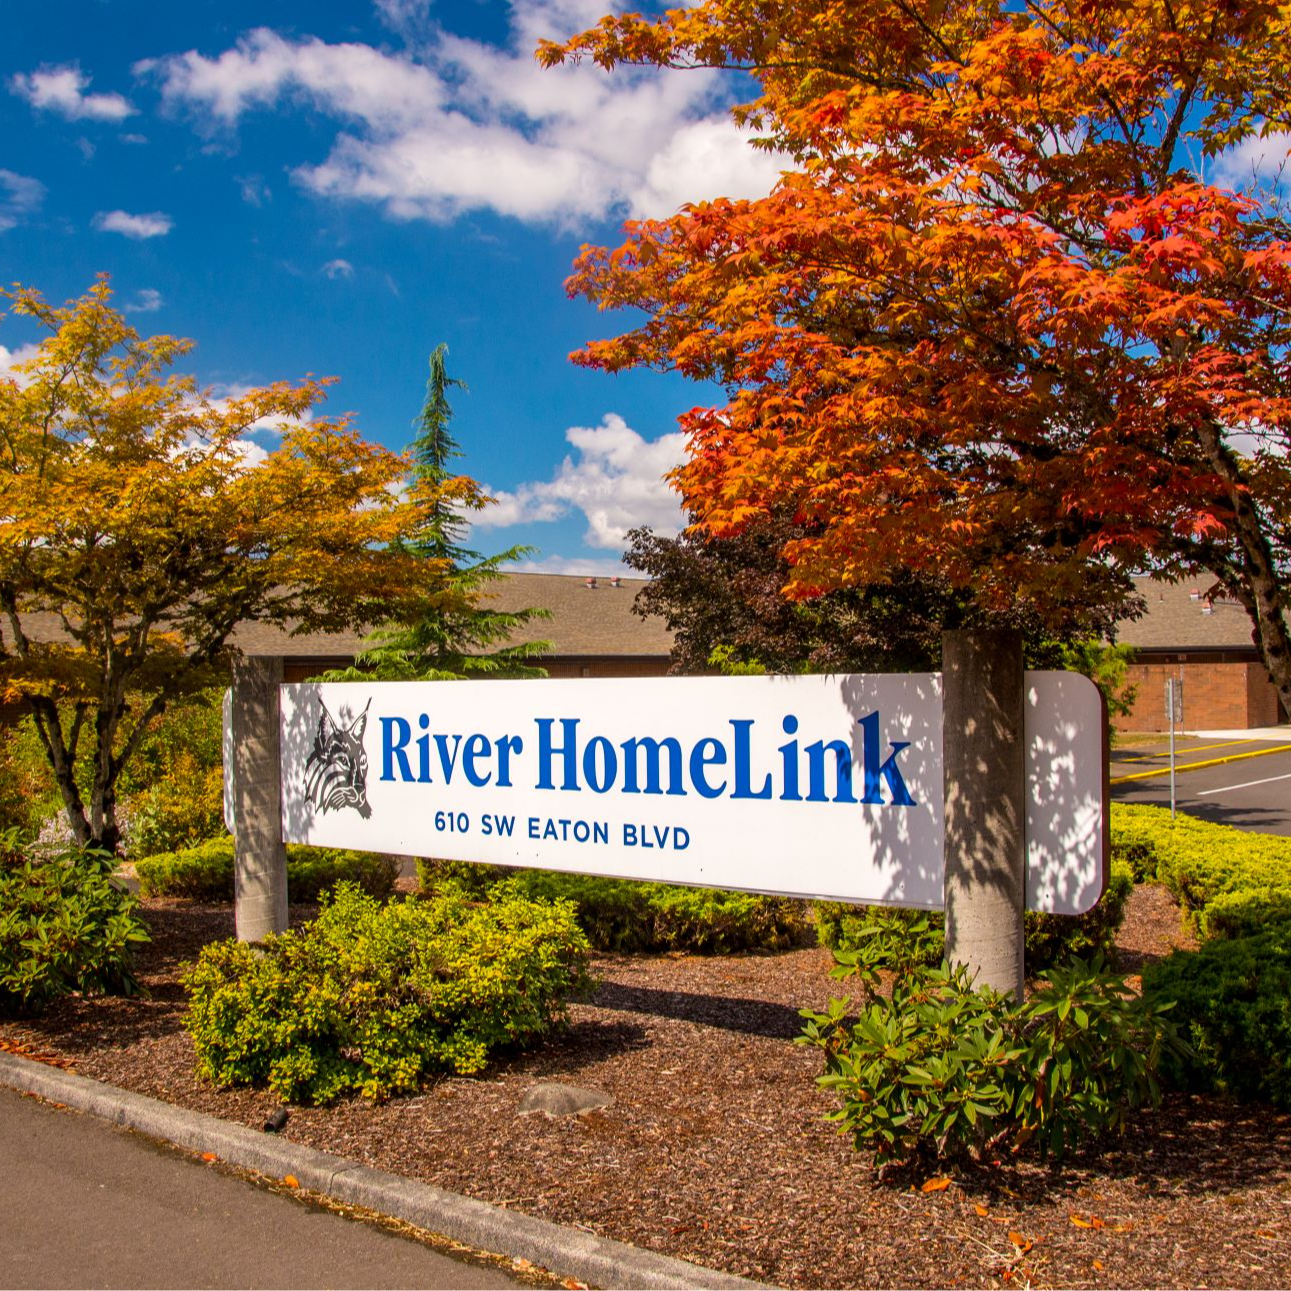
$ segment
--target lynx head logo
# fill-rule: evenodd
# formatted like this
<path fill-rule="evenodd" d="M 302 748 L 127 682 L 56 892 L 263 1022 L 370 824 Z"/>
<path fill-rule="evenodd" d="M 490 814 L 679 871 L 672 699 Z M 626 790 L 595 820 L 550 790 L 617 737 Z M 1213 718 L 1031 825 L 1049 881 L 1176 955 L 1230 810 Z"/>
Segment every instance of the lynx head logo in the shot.
<path fill-rule="evenodd" d="M 363 746 L 363 739 L 371 701 L 348 726 L 342 726 L 330 715 L 324 705 L 313 748 L 305 764 L 306 794 L 311 803 L 323 813 L 347 807 L 354 807 L 362 818 L 368 819 L 372 813 L 366 795 L 367 756 Z"/>

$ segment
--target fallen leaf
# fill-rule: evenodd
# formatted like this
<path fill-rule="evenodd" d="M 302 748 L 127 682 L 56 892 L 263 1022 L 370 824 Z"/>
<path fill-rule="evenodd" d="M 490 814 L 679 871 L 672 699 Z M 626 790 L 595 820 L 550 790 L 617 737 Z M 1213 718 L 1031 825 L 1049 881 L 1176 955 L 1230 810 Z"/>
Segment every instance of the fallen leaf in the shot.
<path fill-rule="evenodd" d="M 1261 1230 L 1257 1230 L 1255 1234 L 1257 1237 L 1272 1240 L 1276 1240 L 1275 1234 L 1271 1232 Z"/>
<path fill-rule="evenodd" d="M 981 1217 L 989 1217 L 989 1212 L 988 1208 L 980 1204 L 975 1204 L 974 1208 L 977 1215 Z"/>
<path fill-rule="evenodd" d="M 284 1177 L 283 1182 L 287 1187 L 295 1189 L 300 1187 L 299 1180 L 293 1174 L 289 1174 Z"/>
<path fill-rule="evenodd" d="M 534 1267 L 531 1261 L 522 1257 L 518 1257 L 512 1260 L 514 1268 L 521 1270 L 526 1270 Z"/>
<path fill-rule="evenodd" d="M 1081 1228 L 1092 1228 L 1093 1224 L 1088 1220 L 1082 1218 L 1075 1214 L 1070 1215 L 1070 1222 L 1075 1226 Z"/>
<path fill-rule="evenodd" d="M 209 1152 L 205 1153 L 201 1154 L 201 1160 L 208 1162 L 213 1162 L 219 1159 L 216 1154 Z"/>
<path fill-rule="evenodd" d="M 1102 1262 L 1094 1259 L 1093 1264 L 1093 1268 L 1097 1271 L 1104 1271 L 1104 1266 Z"/>
<path fill-rule="evenodd" d="M 1019 1233 L 1011 1231 L 1008 1234 L 1008 1239 L 1020 1252 L 1024 1254 L 1031 1250 L 1034 1244 L 1031 1240 Z"/>
<path fill-rule="evenodd" d="M 930 1193 L 947 1189 L 951 1181 L 948 1177 L 933 1177 L 926 1181 L 922 1186 L 922 1193 Z"/>
<path fill-rule="evenodd" d="M 1131 1220 L 1125 1222 L 1116 1224 L 1112 1226 L 1112 1231 L 1118 1233 L 1125 1233 L 1133 1230 L 1134 1224 Z M 1095 1226 L 1102 1226 L 1100 1220 L 1100 1224 Z"/>
<path fill-rule="evenodd" d="M 588 1291 L 588 1284 L 584 1283 L 572 1278 L 567 1278 L 560 1284 L 567 1291 Z"/>

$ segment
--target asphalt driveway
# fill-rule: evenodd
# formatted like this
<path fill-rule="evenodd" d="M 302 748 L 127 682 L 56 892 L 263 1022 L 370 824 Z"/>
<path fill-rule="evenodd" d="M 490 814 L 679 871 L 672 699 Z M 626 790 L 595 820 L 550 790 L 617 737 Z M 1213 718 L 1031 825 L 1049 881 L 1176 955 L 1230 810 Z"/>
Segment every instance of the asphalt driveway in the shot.
<path fill-rule="evenodd" d="M 520 1285 L 499 1270 L 456 1260 L 417 1242 L 265 1189 L 142 1136 L 83 1114 L 62 1110 L 0 1087 L 0 1250 L 3 1254 L 0 1285 L 26 1288 L 101 1287 L 248 1288 L 502 1288 Z"/>
<path fill-rule="evenodd" d="M 1291 836 L 1291 730 L 1285 738 L 1249 738 L 1236 735 L 1208 738 L 1176 736 L 1176 808 L 1199 818 L 1256 831 Z M 1170 796 L 1168 741 L 1113 750 L 1110 770 L 1113 801 L 1169 806 Z"/>

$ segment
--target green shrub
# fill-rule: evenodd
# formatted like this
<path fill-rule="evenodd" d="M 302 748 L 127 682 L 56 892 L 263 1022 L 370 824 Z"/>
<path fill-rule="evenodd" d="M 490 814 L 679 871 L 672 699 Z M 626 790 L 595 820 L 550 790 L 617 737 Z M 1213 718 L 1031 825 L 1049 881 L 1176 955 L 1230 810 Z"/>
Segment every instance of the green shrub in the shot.
<path fill-rule="evenodd" d="M 1143 971 L 1143 989 L 1146 999 L 1175 1002 L 1173 1017 L 1192 1051 L 1170 1056 L 1162 1072 L 1166 1079 L 1184 1089 L 1199 1092 L 1221 1092 L 1266 1101 L 1291 1110 L 1291 923 L 1284 921 L 1255 936 L 1208 942 L 1195 951 L 1178 951 Z"/>
<path fill-rule="evenodd" d="M 860 974 L 868 999 L 858 1018 L 849 1019 L 850 999 L 831 999 L 827 1013 L 802 1012 L 807 1024 L 799 1042 L 823 1048 L 827 1068 L 819 1083 L 839 1094 L 843 1106 L 829 1116 L 860 1150 L 868 1147 L 879 1167 L 921 1156 L 948 1158 L 983 1154 L 1035 1140 L 1042 1153 L 1058 1156 L 1082 1142 L 1125 1127 L 1134 1108 L 1160 1097 L 1155 1072 L 1164 1051 L 1175 1045 L 1165 1006 L 1141 1000 L 1119 978 L 1104 971 L 1101 958 L 1048 969 L 1031 998 L 1019 1003 L 988 988 L 974 989 L 967 970 L 917 966 L 898 975 L 890 999 L 876 994 L 877 966 L 844 952 L 834 975 Z"/>
<path fill-rule="evenodd" d="M 779 950 L 800 943 L 808 929 L 804 904 L 789 898 L 598 877 L 532 869 L 517 870 L 460 862 L 432 860 L 417 862 L 423 892 L 456 890 L 482 900 L 499 882 L 506 881 L 510 889 L 530 899 L 574 901 L 580 924 L 595 949 L 625 952 L 681 950 L 699 953 L 726 953 L 750 949 Z"/>
<path fill-rule="evenodd" d="M 135 863 L 142 896 L 166 896 L 208 901 L 230 901 L 234 895 L 234 839 L 226 835 L 184 850 L 147 857 Z M 324 891 L 347 879 L 374 897 L 385 899 L 393 892 L 399 869 L 398 861 L 380 854 L 291 845 L 287 850 L 288 895 L 293 902 L 316 902 Z"/>
<path fill-rule="evenodd" d="M 1291 922 L 1291 888 L 1270 888 L 1266 887 L 1225 893 L 1216 897 L 1205 907 L 1205 933 L 1208 940 L 1238 939 L 1257 935 L 1282 923 Z"/>
<path fill-rule="evenodd" d="M 886 951 L 880 966 L 891 968 L 907 955 L 906 943 L 912 936 L 920 939 L 918 962 L 930 967 L 940 963 L 944 953 L 943 915 L 939 912 L 926 912 L 818 901 L 815 905 L 818 941 L 831 950 L 853 951 L 865 940 Z M 1097 905 L 1079 917 L 1027 911 L 1024 915 L 1027 972 L 1037 972 L 1073 957 L 1088 957 L 1100 952 L 1109 959 L 1113 956 L 1115 938 L 1123 921 L 1126 903 L 1133 888 L 1133 877 L 1128 865 L 1115 861 L 1111 864 L 1106 893 Z"/>
<path fill-rule="evenodd" d="M 1172 821 L 1168 809 L 1141 805 L 1114 804 L 1112 812 L 1113 854 L 1128 860 L 1143 876 L 1161 881 L 1178 899 L 1194 929 L 1202 936 L 1213 935 L 1209 927 L 1209 907 L 1221 897 L 1254 890 L 1291 892 L 1291 838 L 1257 833 L 1200 820 L 1179 812 Z"/>
<path fill-rule="evenodd" d="M 566 1000 L 587 989 L 587 944 L 569 903 L 530 902 L 502 889 L 487 903 L 472 903 L 459 895 L 383 904 L 344 882 L 324 898 L 319 917 L 299 931 L 268 937 L 259 951 L 235 940 L 209 945 L 181 976 L 191 1001 L 185 1024 L 194 1039 L 200 1073 L 221 1085 L 266 1085 L 284 1100 L 323 1104 L 351 1090 L 373 1100 L 416 1090 L 428 1076 L 441 1072 L 468 1074 L 482 1070 L 494 1049 L 540 1038 L 564 1020 Z"/>
<path fill-rule="evenodd" d="M 136 859 L 195 846 L 223 830 L 223 771 L 220 765 L 204 768 L 190 755 L 176 753 L 164 772 L 150 785 L 129 800 L 129 853 Z"/>
<path fill-rule="evenodd" d="M 1078 916 L 1028 911 L 1024 915 L 1027 963 L 1034 972 L 1061 963 L 1070 958 L 1089 959 L 1100 953 L 1110 962 L 1115 959 L 1115 940 L 1124 920 L 1127 903 L 1134 887 L 1134 877 L 1129 865 L 1113 860 L 1109 866 L 1107 886 L 1102 898 L 1092 909 Z"/>
<path fill-rule="evenodd" d="M 486 864 L 419 857 L 415 862 L 419 889 L 423 895 L 433 895 L 449 887 L 477 899 L 482 899 L 495 884 L 521 872 L 511 868 Z"/>
<path fill-rule="evenodd" d="M 5 859 L 0 862 L 0 1014 L 34 1014 L 62 995 L 75 991 L 129 994 L 139 989 L 132 964 L 133 947 L 150 940 L 136 913 L 137 903 L 112 876 L 116 859 L 104 853 L 73 849 L 39 861 L 13 855 L 7 842 Z"/>

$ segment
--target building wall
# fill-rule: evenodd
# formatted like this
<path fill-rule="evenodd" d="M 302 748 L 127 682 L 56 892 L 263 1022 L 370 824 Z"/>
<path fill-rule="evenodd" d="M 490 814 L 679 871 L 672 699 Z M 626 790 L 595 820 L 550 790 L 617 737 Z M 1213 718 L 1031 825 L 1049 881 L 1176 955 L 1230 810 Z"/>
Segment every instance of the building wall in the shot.
<path fill-rule="evenodd" d="M 1248 666 L 1248 706 L 1251 716 L 1251 725 L 1257 727 L 1271 726 L 1288 721 L 1288 715 L 1283 709 L 1275 687 L 1262 666 L 1254 664 Z"/>
<path fill-rule="evenodd" d="M 551 678 L 632 678 L 666 676 L 669 661 L 666 657 L 613 657 L 553 658 L 538 661 L 547 671 Z"/>
<path fill-rule="evenodd" d="M 1276 690 L 1260 662 L 1230 657 L 1173 655 L 1164 658 L 1143 660 L 1130 666 L 1127 680 L 1137 688 L 1136 701 L 1129 717 L 1118 719 L 1117 725 L 1128 730 L 1152 732 L 1168 730 L 1164 696 L 1166 679 L 1175 678 L 1183 681 L 1183 728 L 1192 730 L 1235 729 L 1270 726 L 1287 719 L 1280 711 Z"/>

